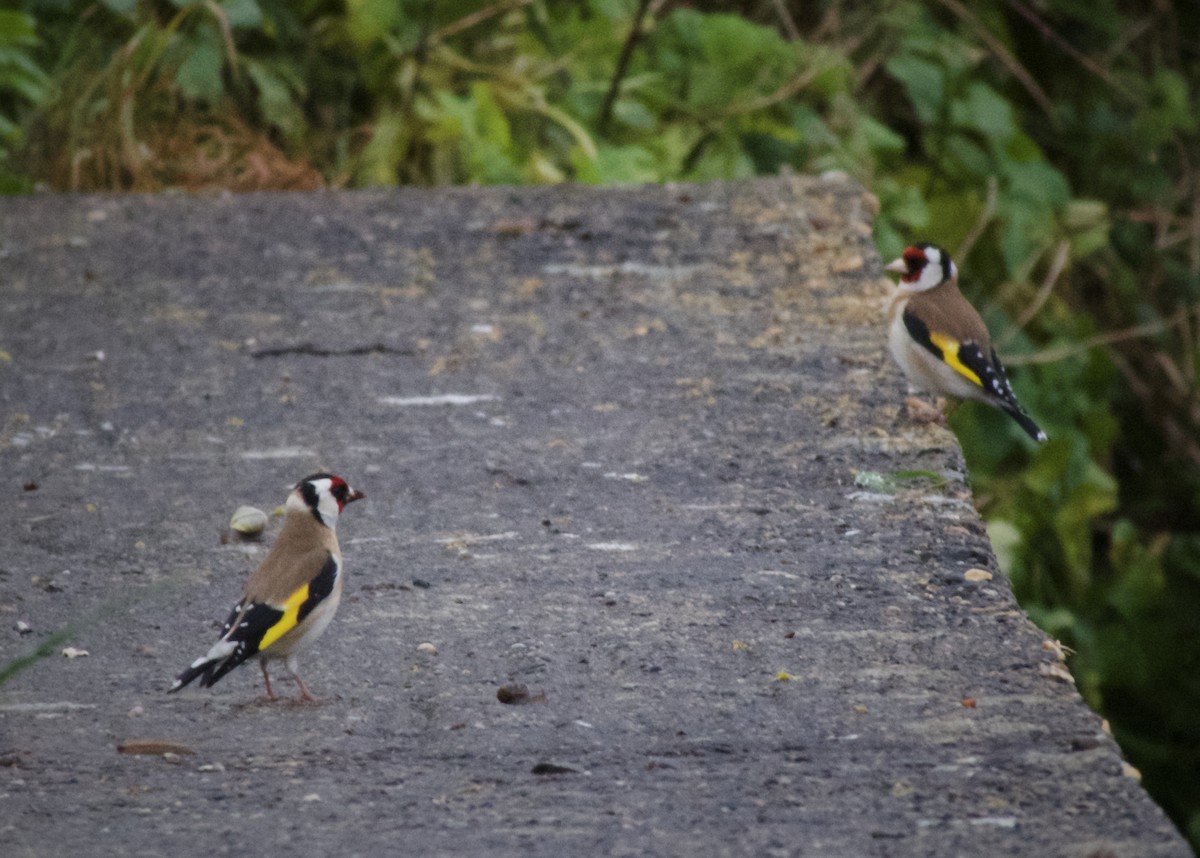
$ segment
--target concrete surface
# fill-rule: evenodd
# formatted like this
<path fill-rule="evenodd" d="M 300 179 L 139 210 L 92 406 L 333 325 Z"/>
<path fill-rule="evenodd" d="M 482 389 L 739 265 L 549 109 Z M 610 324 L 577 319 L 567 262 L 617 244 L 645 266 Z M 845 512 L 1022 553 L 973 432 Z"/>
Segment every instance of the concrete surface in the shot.
<path fill-rule="evenodd" d="M 905 387 L 884 355 L 879 262 L 870 244 L 870 201 L 849 181 L 786 178 L 741 184 L 627 189 L 474 189 L 197 198 L 52 196 L 0 200 L 0 510 L 9 529 L 0 566 L 0 664 L 50 640 L 52 654 L 0 686 L 0 841 L 4 855 L 387 855 L 1189 856 L 1190 850 L 1133 778 L 998 572 L 949 433 L 909 423 L 899 411 Z M 264 704 L 257 668 L 241 668 L 211 690 L 166 695 L 172 675 L 205 650 L 279 521 L 259 545 L 221 541 L 230 514 L 242 503 L 272 511 L 296 479 L 327 467 L 369 494 L 342 518 L 348 599 L 303 673 L 322 705 Z M 500 703 L 498 689 L 522 685 L 525 702 Z M 49 638 L 74 623 L 70 642 Z"/>

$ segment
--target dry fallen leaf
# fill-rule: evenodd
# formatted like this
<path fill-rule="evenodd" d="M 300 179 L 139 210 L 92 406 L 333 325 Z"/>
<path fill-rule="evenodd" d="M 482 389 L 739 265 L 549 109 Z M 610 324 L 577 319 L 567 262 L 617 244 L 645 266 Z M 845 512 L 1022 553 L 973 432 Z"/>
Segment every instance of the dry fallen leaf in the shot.
<path fill-rule="evenodd" d="M 1045 639 L 1042 643 L 1042 648 L 1047 651 L 1053 653 L 1061 661 L 1065 661 L 1068 655 L 1074 654 L 1074 650 L 1064 645 L 1059 641 L 1055 639 Z"/>
<path fill-rule="evenodd" d="M 194 755 L 195 751 L 189 746 L 170 741 L 153 739 L 131 739 L 117 745 L 117 751 L 124 754 L 137 755 L 164 755 L 168 754 L 183 755 Z"/>
<path fill-rule="evenodd" d="M 985 569 L 977 568 L 971 568 L 964 572 L 964 579 L 969 582 L 976 583 L 994 579 L 993 573 Z"/>
<path fill-rule="evenodd" d="M 1050 664 L 1044 663 L 1039 666 L 1039 672 L 1043 676 L 1067 683 L 1074 684 L 1075 680 L 1068 668 L 1063 663 L 1054 663 Z"/>

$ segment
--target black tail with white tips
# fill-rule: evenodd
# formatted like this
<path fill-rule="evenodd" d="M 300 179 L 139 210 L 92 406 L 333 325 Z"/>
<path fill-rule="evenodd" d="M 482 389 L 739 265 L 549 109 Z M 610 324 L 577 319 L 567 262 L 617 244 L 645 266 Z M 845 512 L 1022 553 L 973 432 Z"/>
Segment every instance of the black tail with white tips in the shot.
<path fill-rule="evenodd" d="M 204 659 L 185 670 L 177 676 L 168 692 L 172 693 L 178 691 L 200 677 L 200 687 L 210 687 L 214 681 L 212 676 L 220 662 Z"/>
<path fill-rule="evenodd" d="M 1004 409 L 1032 439 L 1038 442 L 1043 442 L 1047 440 L 1047 435 L 1020 407 L 1014 403 L 1010 406 L 1007 402 Z"/>
<path fill-rule="evenodd" d="M 239 647 L 231 653 L 222 655 L 214 658 L 211 653 L 199 659 L 176 677 L 168 693 L 177 691 L 199 678 L 200 687 L 207 688 L 213 685 L 229 672 L 246 660 L 243 647 Z"/>
<path fill-rule="evenodd" d="M 206 655 L 199 658 L 176 677 L 169 692 L 175 692 L 199 678 L 201 687 L 206 688 L 210 687 L 231 671 L 259 652 L 260 633 L 247 639 L 246 631 L 250 628 L 250 623 L 246 621 L 247 616 L 272 615 L 277 619 L 283 612 L 264 606 L 250 605 L 250 611 L 244 610 L 244 602 L 239 602 L 229 616 L 222 630 L 222 636 Z"/>
<path fill-rule="evenodd" d="M 992 387 L 992 392 L 998 399 L 998 403 L 1034 441 L 1043 442 L 1047 440 L 1047 435 L 1025 411 L 1020 405 L 1002 364 L 995 350 L 991 350 L 992 364 L 995 368 L 995 373 L 989 380 Z"/>

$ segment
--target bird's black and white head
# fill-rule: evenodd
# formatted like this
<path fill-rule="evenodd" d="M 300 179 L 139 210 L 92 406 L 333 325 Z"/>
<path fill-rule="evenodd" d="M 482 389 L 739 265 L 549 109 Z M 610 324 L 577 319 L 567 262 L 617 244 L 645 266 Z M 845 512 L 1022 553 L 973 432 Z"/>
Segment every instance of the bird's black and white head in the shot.
<path fill-rule="evenodd" d="M 287 499 L 286 508 L 289 512 L 304 512 L 312 514 L 320 523 L 332 529 L 336 527 L 339 515 L 347 504 L 366 496 L 360 491 L 351 488 L 342 477 L 328 473 L 317 473 L 298 482 Z"/>
<path fill-rule="evenodd" d="M 931 289 L 948 280 L 957 278 L 957 268 L 946 251 L 935 245 L 928 243 L 920 243 L 906 247 L 901 257 L 888 264 L 884 270 L 900 274 L 899 288 L 911 292 L 919 292 Z"/>

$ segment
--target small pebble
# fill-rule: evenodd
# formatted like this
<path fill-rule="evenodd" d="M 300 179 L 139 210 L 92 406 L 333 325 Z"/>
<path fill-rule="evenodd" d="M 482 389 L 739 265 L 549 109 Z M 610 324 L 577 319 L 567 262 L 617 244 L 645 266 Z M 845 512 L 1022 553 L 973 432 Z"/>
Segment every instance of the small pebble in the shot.
<path fill-rule="evenodd" d="M 422 653 L 433 655 L 438 655 L 438 648 L 432 642 L 424 642 L 418 645 L 417 650 Z"/>
<path fill-rule="evenodd" d="M 32 632 L 31 626 L 23 620 L 18 620 L 15 625 L 15 630 L 20 634 L 24 635 Z"/>
<path fill-rule="evenodd" d="M 67 647 L 62 650 L 62 655 L 70 659 L 89 656 L 91 654 L 86 650 L 80 649 L 73 647 Z"/>

